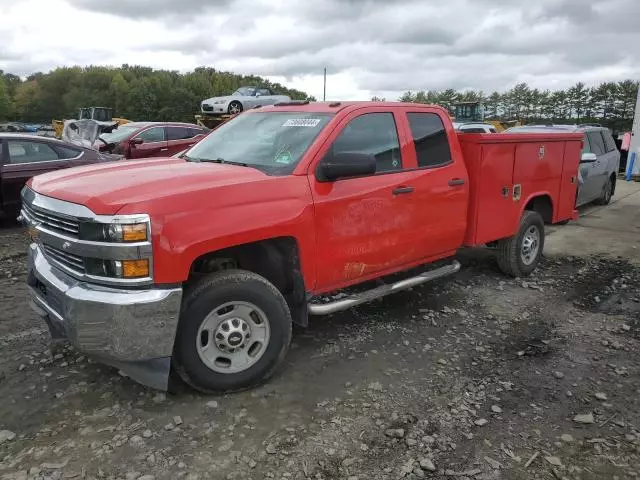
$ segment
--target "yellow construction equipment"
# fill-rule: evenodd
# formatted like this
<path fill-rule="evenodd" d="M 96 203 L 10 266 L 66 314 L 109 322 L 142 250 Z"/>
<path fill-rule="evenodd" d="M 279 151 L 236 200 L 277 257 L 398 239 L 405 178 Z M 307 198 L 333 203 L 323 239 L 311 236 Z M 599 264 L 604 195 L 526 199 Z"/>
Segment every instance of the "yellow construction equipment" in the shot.
<path fill-rule="evenodd" d="M 458 102 L 453 105 L 454 109 L 453 119 L 455 122 L 466 123 L 483 123 L 493 125 L 498 133 L 508 128 L 516 126 L 520 126 L 523 124 L 518 120 L 508 120 L 504 121 L 498 120 L 489 120 L 485 119 L 485 108 L 481 101 L 469 101 L 465 102 Z"/>

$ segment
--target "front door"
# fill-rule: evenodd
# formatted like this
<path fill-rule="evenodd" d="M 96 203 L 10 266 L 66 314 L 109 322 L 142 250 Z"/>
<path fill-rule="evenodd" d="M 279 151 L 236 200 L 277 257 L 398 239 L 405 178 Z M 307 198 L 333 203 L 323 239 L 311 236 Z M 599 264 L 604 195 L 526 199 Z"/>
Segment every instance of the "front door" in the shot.
<path fill-rule="evenodd" d="M 416 173 L 403 169 L 407 147 L 402 149 L 397 126 L 399 110 L 388 108 L 364 114 L 353 113 L 346 117 L 332 133 L 320 153 L 322 159 L 328 154 L 348 153 L 366 153 L 376 156 L 377 170 L 373 176 L 343 179 L 330 182 L 321 182 L 316 178 L 315 173 L 318 163 L 312 166 L 313 171 L 309 172 L 313 198 L 317 237 L 317 263 L 323 267 L 318 269 L 316 289 L 326 291 L 343 286 L 411 262 L 416 255 L 412 232 L 415 228 L 414 211 L 409 186 Z"/>
<path fill-rule="evenodd" d="M 168 156 L 168 149 L 165 130 L 165 127 L 161 126 L 147 128 L 132 138 L 129 157 L 133 159 L 138 158 L 159 157 Z M 143 143 L 136 143 L 141 141 Z"/>

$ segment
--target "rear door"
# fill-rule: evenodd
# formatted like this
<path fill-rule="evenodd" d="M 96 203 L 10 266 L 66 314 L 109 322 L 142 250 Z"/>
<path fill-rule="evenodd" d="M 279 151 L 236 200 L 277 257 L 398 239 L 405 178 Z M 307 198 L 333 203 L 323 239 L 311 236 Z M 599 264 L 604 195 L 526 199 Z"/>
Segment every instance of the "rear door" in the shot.
<path fill-rule="evenodd" d="M 326 291 L 358 281 L 412 262 L 422 252 L 416 252 L 416 223 L 417 207 L 413 198 L 412 180 L 416 177 L 416 173 L 406 168 L 410 152 L 406 137 L 398 128 L 401 112 L 399 108 L 368 108 L 365 114 L 357 110 L 348 114 L 332 132 L 319 153 L 319 159 L 311 165 L 309 175 L 313 199 L 317 236 L 317 263 L 323 267 L 318 269 L 316 289 Z M 315 173 L 327 154 L 336 154 L 345 152 L 373 154 L 377 162 L 377 172 L 371 176 L 341 179 L 329 182 L 322 182 L 317 179 Z"/>
<path fill-rule="evenodd" d="M 609 130 L 603 129 L 601 132 L 604 142 L 606 151 L 605 158 L 606 163 L 604 169 L 605 169 L 604 176 L 605 176 L 604 180 L 606 184 L 606 181 L 612 174 L 617 175 L 620 161 L 620 152 L 617 147 L 616 143 Z"/>
<path fill-rule="evenodd" d="M 132 138 L 130 153 L 130 158 L 143 158 L 168 156 L 168 149 L 165 128 L 164 126 L 153 126 L 145 129 Z M 142 141 L 142 143 L 136 144 L 135 141 Z"/>
<path fill-rule="evenodd" d="M 193 138 L 193 129 L 185 126 L 166 126 L 168 155 L 173 155 L 181 151 L 194 145 L 198 140 Z"/>
<path fill-rule="evenodd" d="M 2 147 L 0 174 L 2 192 L 3 208 L 4 212 L 17 212 L 20 207 L 20 193 L 27 180 L 33 176 L 57 169 L 70 167 L 69 159 L 61 158 L 65 155 L 59 155 L 52 145 L 46 142 L 37 141 L 34 136 L 34 140 L 22 138 L 4 141 Z"/>
<path fill-rule="evenodd" d="M 604 139 L 599 129 L 587 132 L 586 136 L 589 138 L 592 153 L 595 153 L 597 157 L 596 161 L 591 163 L 589 175 L 590 182 L 589 191 L 589 197 L 590 201 L 598 198 L 602 194 L 607 177 L 607 154 Z"/>
<path fill-rule="evenodd" d="M 438 113 L 421 110 L 409 111 L 405 115 L 413 154 L 410 159 L 415 169 L 409 185 L 413 189 L 410 210 L 415 222 L 413 231 L 406 234 L 411 236 L 418 258 L 445 254 L 457 250 L 463 242 L 467 224 L 467 210 L 469 198 L 468 174 L 464 165 L 459 161 L 454 161 L 448 136 L 441 118 Z"/>

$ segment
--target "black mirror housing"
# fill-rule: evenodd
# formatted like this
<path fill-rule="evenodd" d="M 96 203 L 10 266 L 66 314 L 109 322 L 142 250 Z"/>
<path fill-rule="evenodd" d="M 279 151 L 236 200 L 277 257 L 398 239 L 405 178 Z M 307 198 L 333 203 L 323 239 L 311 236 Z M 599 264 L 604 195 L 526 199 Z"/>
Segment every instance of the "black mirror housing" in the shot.
<path fill-rule="evenodd" d="M 329 182 L 344 178 L 356 177 L 376 174 L 376 160 L 373 155 L 358 153 L 340 153 L 335 155 L 329 154 L 323 159 L 318 167 L 316 174 L 316 178 L 322 182 Z"/>

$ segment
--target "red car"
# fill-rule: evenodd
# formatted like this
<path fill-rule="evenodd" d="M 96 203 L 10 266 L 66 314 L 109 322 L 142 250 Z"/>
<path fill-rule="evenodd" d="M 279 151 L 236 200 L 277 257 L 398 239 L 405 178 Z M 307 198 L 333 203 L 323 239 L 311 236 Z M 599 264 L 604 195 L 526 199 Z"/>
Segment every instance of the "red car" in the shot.
<path fill-rule="evenodd" d="M 100 151 L 121 154 L 130 159 L 154 157 L 164 157 L 173 155 L 192 146 L 200 140 L 210 131 L 206 128 L 195 124 L 166 122 L 132 122 L 119 127 L 111 133 L 101 134 L 95 146 Z"/>

